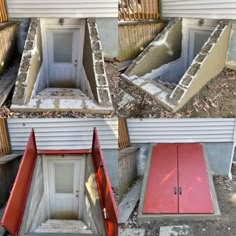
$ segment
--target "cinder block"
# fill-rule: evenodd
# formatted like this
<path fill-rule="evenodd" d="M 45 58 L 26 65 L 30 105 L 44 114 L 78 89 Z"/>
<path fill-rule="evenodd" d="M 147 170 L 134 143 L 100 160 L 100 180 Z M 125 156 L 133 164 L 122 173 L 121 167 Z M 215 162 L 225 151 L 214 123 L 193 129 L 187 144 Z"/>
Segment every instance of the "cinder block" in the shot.
<path fill-rule="evenodd" d="M 187 73 L 191 76 L 195 76 L 200 68 L 201 64 L 197 63 L 194 64 L 190 66 L 192 67 L 189 68 Z"/>
<path fill-rule="evenodd" d="M 108 83 L 107 78 L 105 74 L 97 74 L 95 75 L 96 81 L 97 86 L 108 86 Z"/>
<path fill-rule="evenodd" d="M 184 89 L 179 87 L 178 85 L 173 92 L 170 97 L 171 100 L 173 100 L 173 102 L 177 102 L 181 99 L 185 92 L 185 90 Z"/>
<path fill-rule="evenodd" d="M 111 97 L 110 93 L 109 88 L 97 88 L 98 100 L 99 105 L 104 105 L 102 106 L 111 105 L 112 103 Z"/>
<path fill-rule="evenodd" d="M 105 73 L 105 69 L 104 62 L 102 61 L 97 61 L 96 63 L 95 61 L 95 65 L 94 69 L 96 74 L 100 74 L 104 75 Z"/>
<path fill-rule="evenodd" d="M 182 79 L 180 83 L 185 86 L 188 86 L 192 80 L 194 78 L 189 75 L 185 75 Z"/>
<path fill-rule="evenodd" d="M 150 94 L 153 95 L 155 95 L 162 92 L 162 89 L 150 83 L 143 85 L 142 88 L 144 90 Z"/>

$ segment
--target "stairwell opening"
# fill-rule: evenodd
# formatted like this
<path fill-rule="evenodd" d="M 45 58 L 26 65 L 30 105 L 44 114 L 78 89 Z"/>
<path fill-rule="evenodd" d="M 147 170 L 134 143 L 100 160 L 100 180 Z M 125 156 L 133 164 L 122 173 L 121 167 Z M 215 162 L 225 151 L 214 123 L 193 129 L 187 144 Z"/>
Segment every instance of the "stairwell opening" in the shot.
<path fill-rule="evenodd" d="M 177 111 L 212 78 L 222 71 L 225 65 L 227 50 L 231 27 L 231 23 L 227 21 L 200 19 L 178 19 L 171 20 L 164 30 L 155 38 L 133 62 L 121 76 L 123 78 L 129 82 L 137 86 L 165 106 L 169 110 Z"/>
<path fill-rule="evenodd" d="M 111 113 L 113 109 L 105 68 L 103 53 L 97 24 L 95 19 L 91 18 L 85 19 L 33 19 L 30 25 L 21 62 L 11 107 L 13 110 L 34 111 L 48 110 L 63 111 L 71 110 L 89 113 Z"/>
<path fill-rule="evenodd" d="M 71 233 L 91 235 L 106 235 L 105 231 L 99 196 L 98 195 L 98 190 L 96 186 L 96 181 L 91 158 L 91 154 L 58 154 L 47 154 L 47 150 L 46 152 L 38 155 L 30 191 L 27 202 L 21 227 L 20 235 L 27 235 L 44 233 L 65 234 L 71 234 Z"/>

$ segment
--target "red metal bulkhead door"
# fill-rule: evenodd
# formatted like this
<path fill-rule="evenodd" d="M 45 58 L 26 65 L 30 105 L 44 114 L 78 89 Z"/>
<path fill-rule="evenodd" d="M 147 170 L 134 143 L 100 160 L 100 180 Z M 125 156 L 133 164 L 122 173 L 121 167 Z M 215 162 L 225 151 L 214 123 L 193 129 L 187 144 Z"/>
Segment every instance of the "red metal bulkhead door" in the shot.
<path fill-rule="evenodd" d="M 143 212 L 145 214 L 151 214 L 178 213 L 177 177 L 177 145 L 173 144 L 158 144 L 154 146 L 153 151 L 151 158 L 149 173 L 146 190 L 144 201 Z"/>
<path fill-rule="evenodd" d="M 93 136 L 92 153 L 92 157 L 97 183 L 99 194 L 101 206 L 103 211 L 104 221 L 106 226 L 106 230 L 107 236 L 118 236 L 118 210 L 116 202 L 113 193 L 107 169 L 105 164 L 103 155 L 102 151 L 98 137 L 98 133 L 95 127 Z"/>
<path fill-rule="evenodd" d="M 205 214 L 214 213 L 214 208 L 213 206 L 211 193 L 210 191 L 208 175 L 202 147 L 199 143 L 192 144 L 178 144 L 178 155 L 179 177 L 179 213 L 188 214 Z"/>
<path fill-rule="evenodd" d="M 9 199 L 7 203 L 5 211 L 3 215 L 1 223 L 12 236 L 18 236 L 27 199 L 30 188 L 31 181 L 33 176 L 35 166 L 37 157 L 37 149 L 35 139 L 34 131 L 32 129 L 29 139 L 23 156 L 19 168 Z"/>

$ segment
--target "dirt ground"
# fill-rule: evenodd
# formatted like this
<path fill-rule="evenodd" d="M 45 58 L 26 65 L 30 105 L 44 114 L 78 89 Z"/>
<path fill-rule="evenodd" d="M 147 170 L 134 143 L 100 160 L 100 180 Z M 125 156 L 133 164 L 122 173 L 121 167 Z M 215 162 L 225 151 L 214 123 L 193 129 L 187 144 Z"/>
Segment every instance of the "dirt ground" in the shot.
<path fill-rule="evenodd" d="M 236 236 L 236 170 L 233 176 L 233 180 L 230 180 L 226 177 L 214 177 L 214 181 L 219 207 L 221 212 L 221 216 L 214 220 L 195 220 L 197 221 L 189 220 L 160 220 L 152 222 L 148 222 L 141 224 L 137 224 L 137 209 L 133 214 L 130 219 L 126 227 L 131 228 L 141 228 L 145 229 L 145 235 L 152 236 L 159 236 L 159 230 L 161 226 L 188 225 L 190 228 L 190 235 L 193 236 Z"/>
<path fill-rule="evenodd" d="M 26 113 L 12 112 L 9 108 L 11 104 L 12 92 L 10 95 L 4 106 L 0 109 L 0 117 L 31 118 L 35 117 L 42 118 L 59 118 L 64 117 L 75 118 L 80 117 L 93 118 L 97 117 L 108 118 L 116 116 L 139 118 L 191 118 L 195 117 L 202 118 L 225 118 L 236 117 L 236 72 L 232 70 L 225 68 L 218 76 L 213 79 L 178 112 L 174 113 L 170 112 L 160 104 L 135 86 L 131 85 L 120 78 L 120 74 L 117 69 L 117 63 L 111 59 L 106 59 L 106 69 L 112 100 L 115 111 L 112 115 L 85 114 L 77 112 L 42 112 Z M 118 104 L 122 99 L 122 94 L 125 92 L 136 98 L 134 100 L 120 109 Z"/>
<path fill-rule="evenodd" d="M 117 71 L 114 63 L 107 63 L 107 67 L 110 75 L 109 78 L 111 84 L 115 83 L 118 88 L 114 89 L 114 106 L 116 109 L 118 115 L 123 117 L 140 118 L 191 118 L 195 117 L 202 118 L 223 118 L 236 117 L 236 71 L 225 68 L 220 74 L 211 80 L 208 84 L 203 87 L 201 91 L 197 94 L 179 111 L 175 113 L 169 112 L 160 104 L 135 86 L 128 83 L 119 77 L 120 73 Z M 121 95 L 122 90 L 134 97 L 136 99 L 125 106 L 125 107 L 119 110 L 117 109 L 117 105 L 120 101 L 119 93 Z M 117 80 L 119 81 L 117 86 Z"/>

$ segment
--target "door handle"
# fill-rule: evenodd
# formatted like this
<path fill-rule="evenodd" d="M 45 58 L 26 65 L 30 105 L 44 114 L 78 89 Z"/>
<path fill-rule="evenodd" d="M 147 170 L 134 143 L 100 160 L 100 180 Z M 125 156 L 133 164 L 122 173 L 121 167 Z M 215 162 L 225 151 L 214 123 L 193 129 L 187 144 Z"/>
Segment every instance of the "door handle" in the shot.
<path fill-rule="evenodd" d="M 179 187 L 179 194 L 182 195 L 182 187 Z"/>
<path fill-rule="evenodd" d="M 177 187 L 174 187 L 174 194 L 177 195 Z"/>

